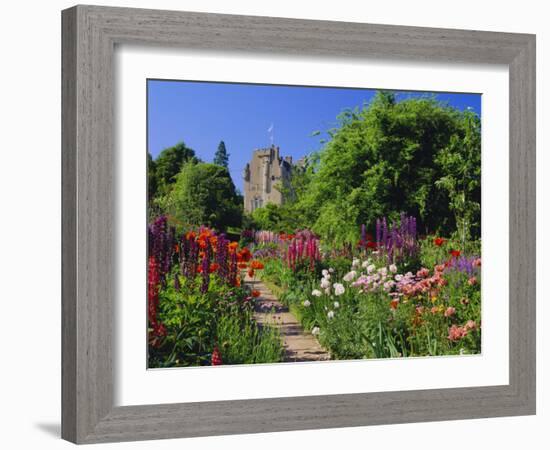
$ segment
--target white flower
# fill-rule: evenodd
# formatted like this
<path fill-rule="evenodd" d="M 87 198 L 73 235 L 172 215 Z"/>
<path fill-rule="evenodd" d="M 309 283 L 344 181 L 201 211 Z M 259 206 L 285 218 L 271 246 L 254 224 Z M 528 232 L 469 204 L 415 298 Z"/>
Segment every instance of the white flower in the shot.
<path fill-rule="evenodd" d="M 334 311 L 330 310 L 332 311 L 330 311 L 327 313 L 327 317 L 329 320 L 333 319 L 335 314 Z"/>
<path fill-rule="evenodd" d="M 330 287 L 327 287 L 324 291 L 326 295 L 330 295 L 331 292 Z"/>
<path fill-rule="evenodd" d="M 360 262 L 360 260 L 356 258 L 355 257 L 352 261 L 352 267 L 355 268 L 359 266 Z"/>
<path fill-rule="evenodd" d="M 311 334 L 315 336 L 315 335 L 319 335 L 320 331 L 320 328 L 316 326 L 311 330 Z"/>
<path fill-rule="evenodd" d="M 344 294 L 345 290 L 344 286 L 340 283 L 335 283 L 333 287 L 334 287 L 334 294 L 337 296 Z"/>
<path fill-rule="evenodd" d="M 401 281 L 403 279 L 403 275 L 399 274 L 396 274 L 394 278 L 395 278 L 396 281 Z"/>
<path fill-rule="evenodd" d="M 311 296 L 312 295 L 316 297 L 318 297 L 322 296 L 322 292 L 320 290 L 315 289 L 311 292 Z"/>
<path fill-rule="evenodd" d="M 339 308 L 340 305 L 338 301 L 335 301 L 333 304 L 335 309 Z"/>
<path fill-rule="evenodd" d="M 305 307 L 309 307 L 311 304 L 312 303 L 308 300 L 306 300 L 303 302 L 303 306 Z"/>
<path fill-rule="evenodd" d="M 390 265 L 389 268 L 390 272 L 394 273 L 394 275 L 397 271 L 397 266 L 394 264 Z"/>
<path fill-rule="evenodd" d="M 324 277 L 321 281 L 321 285 L 320 283 L 321 288 L 326 289 L 330 288 L 331 284 L 329 280 L 325 278 Z"/>
<path fill-rule="evenodd" d="M 368 265 L 366 269 L 367 269 L 367 273 L 369 274 L 373 272 L 375 270 L 375 266 L 372 264 L 370 265 Z"/>
<path fill-rule="evenodd" d="M 334 269 L 332 268 L 327 269 L 329 270 L 329 273 L 333 273 L 334 271 Z"/>
<path fill-rule="evenodd" d="M 358 274 L 354 271 L 351 271 L 347 273 L 343 278 L 344 281 L 349 282 L 353 281 L 357 275 Z"/>
<path fill-rule="evenodd" d="M 325 278 L 328 274 L 329 276 L 329 271 L 327 269 L 323 269 L 322 272 L 322 274 Z"/>
<path fill-rule="evenodd" d="M 367 268 L 370 264 L 371 263 L 370 260 L 365 260 L 367 261 L 363 261 L 363 263 L 361 265 L 362 268 Z"/>
<path fill-rule="evenodd" d="M 387 276 L 387 268 L 385 267 L 381 267 L 383 268 L 378 269 L 378 273 L 383 277 Z"/>

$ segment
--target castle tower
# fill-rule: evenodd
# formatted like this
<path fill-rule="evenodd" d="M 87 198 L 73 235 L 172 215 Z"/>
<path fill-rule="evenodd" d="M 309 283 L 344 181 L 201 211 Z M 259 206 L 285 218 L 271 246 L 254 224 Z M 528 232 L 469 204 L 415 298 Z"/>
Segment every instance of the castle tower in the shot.
<path fill-rule="evenodd" d="M 246 212 L 251 213 L 256 209 L 270 203 L 281 205 L 284 201 L 284 195 L 277 189 L 277 185 L 286 186 L 289 180 L 292 167 L 292 157 L 281 158 L 279 147 L 272 145 L 271 147 L 258 149 L 254 150 L 252 156 L 251 160 L 246 166 L 243 173 L 244 181 L 244 208 Z"/>

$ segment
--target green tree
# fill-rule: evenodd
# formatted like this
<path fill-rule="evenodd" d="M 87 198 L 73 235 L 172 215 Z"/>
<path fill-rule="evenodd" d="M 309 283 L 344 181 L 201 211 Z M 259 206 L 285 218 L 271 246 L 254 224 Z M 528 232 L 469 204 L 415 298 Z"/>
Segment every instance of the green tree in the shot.
<path fill-rule="evenodd" d="M 222 140 L 219 144 L 216 152 L 214 158 L 213 163 L 227 168 L 228 166 L 229 155 L 226 148 L 224 141 Z"/>
<path fill-rule="evenodd" d="M 155 161 L 155 172 L 158 185 L 158 190 L 162 193 L 166 193 L 170 185 L 175 182 L 175 177 L 180 171 L 185 163 L 192 161 L 197 161 L 194 150 L 187 147 L 183 142 L 180 142 L 175 145 L 161 151 Z"/>
<path fill-rule="evenodd" d="M 481 125 L 479 117 L 471 111 L 466 111 L 462 118 L 464 133 L 459 135 L 453 135 L 450 140 L 449 145 L 443 149 L 437 156 L 435 162 L 440 167 L 442 175 L 440 179 L 435 182 L 437 186 L 447 191 L 450 199 L 450 209 L 454 214 L 459 238 L 463 243 L 474 236 L 479 236 L 481 229 L 481 136 L 480 129 Z"/>
<path fill-rule="evenodd" d="M 252 212 L 252 217 L 253 221 L 258 229 L 263 230 L 269 230 L 278 232 L 283 231 L 282 216 L 281 206 L 272 203 L 268 203 L 264 206 L 256 209 Z"/>
<path fill-rule="evenodd" d="M 147 152 L 147 178 L 148 198 L 151 199 L 156 195 L 157 191 L 157 187 L 156 165 L 154 160 L 149 152 Z"/>
<path fill-rule="evenodd" d="M 395 220 L 402 210 L 419 218 L 420 232 L 440 232 L 449 234 L 456 230 L 459 216 L 467 219 L 460 225 L 469 227 L 477 222 L 480 199 L 477 188 L 479 181 L 480 132 L 477 115 L 467 112 L 463 113 L 430 97 L 413 98 L 398 102 L 391 92 L 379 92 L 370 104 L 351 110 L 345 110 L 339 117 L 339 126 L 328 131 L 329 139 L 319 153 L 319 161 L 314 166 L 305 189 L 295 191 L 297 195 L 293 206 L 316 232 L 336 243 L 350 242 L 358 238 L 360 224 L 365 223 L 372 231 L 377 217 L 386 216 Z M 468 188 L 463 188 L 467 178 Z"/>
<path fill-rule="evenodd" d="M 233 182 L 227 169 L 218 165 L 207 163 L 190 162 L 184 165 L 179 173 L 171 190 L 162 200 L 163 210 L 181 222 L 192 225 L 205 225 L 224 231 L 229 227 L 240 227 L 242 220 L 242 199 L 237 193 Z"/>

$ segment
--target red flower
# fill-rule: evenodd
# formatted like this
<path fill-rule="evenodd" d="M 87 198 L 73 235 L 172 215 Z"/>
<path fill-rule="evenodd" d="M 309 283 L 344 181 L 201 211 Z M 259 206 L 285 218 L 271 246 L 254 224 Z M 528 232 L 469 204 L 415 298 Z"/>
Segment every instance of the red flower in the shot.
<path fill-rule="evenodd" d="M 446 241 L 445 239 L 440 237 L 435 237 L 433 241 L 435 246 L 441 247 Z"/>
<path fill-rule="evenodd" d="M 250 250 L 246 247 L 239 251 L 237 255 L 237 260 L 240 262 L 248 262 L 251 258 L 252 256 Z"/>
<path fill-rule="evenodd" d="M 215 263 L 212 263 L 209 268 L 209 272 L 212 273 L 219 269 L 219 264 Z"/>
<path fill-rule="evenodd" d="M 215 346 L 212 353 L 211 364 L 213 366 L 222 365 L 222 359 L 221 354 L 219 350 L 218 346 Z"/>
<path fill-rule="evenodd" d="M 260 296 L 261 295 L 260 291 L 256 290 L 253 290 L 251 293 L 252 297 L 255 297 L 256 298 Z"/>
<path fill-rule="evenodd" d="M 250 266 L 251 269 L 255 269 L 260 270 L 264 268 L 264 264 L 261 262 L 256 260 L 252 260 L 254 261 L 251 261 Z"/>
<path fill-rule="evenodd" d="M 461 252 L 460 250 L 451 250 L 449 253 L 453 256 L 451 257 L 455 257 L 455 258 L 460 256 Z"/>
<path fill-rule="evenodd" d="M 248 272 L 248 276 L 252 278 L 252 276 L 253 278 L 255 273 L 253 269 L 249 269 Z"/>
<path fill-rule="evenodd" d="M 370 241 L 368 241 L 366 245 L 367 248 L 372 249 L 376 249 L 377 247 L 377 246 L 376 242 Z"/>

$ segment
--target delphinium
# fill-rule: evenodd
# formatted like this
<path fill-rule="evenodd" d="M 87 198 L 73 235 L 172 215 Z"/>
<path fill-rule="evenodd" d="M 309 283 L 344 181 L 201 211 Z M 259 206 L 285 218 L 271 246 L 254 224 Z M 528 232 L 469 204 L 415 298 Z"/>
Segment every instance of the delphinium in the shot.
<path fill-rule="evenodd" d="M 393 222 L 389 226 L 386 218 L 377 219 L 376 224 L 376 248 L 386 254 L 389 264 L 401 262 L 408 258 L 413 258 L 418 254 L 417 235 L 416 218 L 412 216 L 408 216 L 404 213 L 401 213 L 400 222 Z"/>

